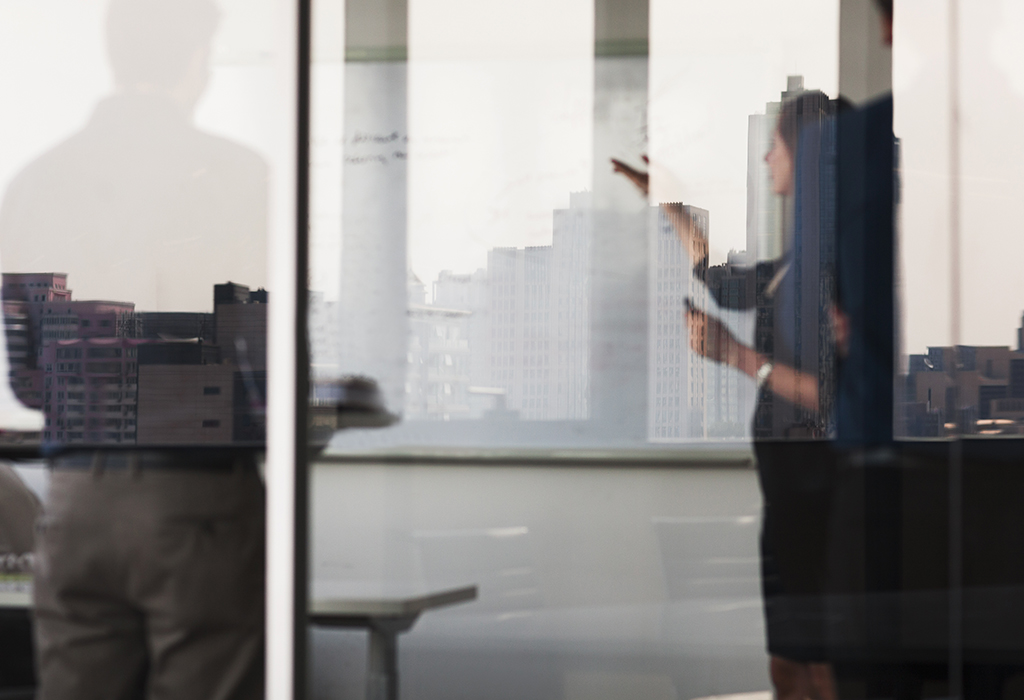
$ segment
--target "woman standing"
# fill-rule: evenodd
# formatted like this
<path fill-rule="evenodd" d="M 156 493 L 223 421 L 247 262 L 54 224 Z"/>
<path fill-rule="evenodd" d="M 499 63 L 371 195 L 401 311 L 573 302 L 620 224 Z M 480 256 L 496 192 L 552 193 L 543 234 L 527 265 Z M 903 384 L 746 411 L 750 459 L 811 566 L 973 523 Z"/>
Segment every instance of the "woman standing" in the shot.
<path fill-rule="evenodd" d="M 761 573 L 771 677 L 778 698 L 835 698 L 835 690 L 825 648 L 822 592 L 832 458 L 830 446 L 822 439 L 832 432 L 831 402 L 835 377 L 829 313 L 832 306 L 834 235 L 832 115 L 836 104 L 819 91 L 804 91 L 783 101 L 766 160 L 774 193 L 782 199 L 782 255 L 748 267 L 745 299 L 717 298 L 720 306 L 756 312 L 755 346 L 740 342 L 721 321 L 688 304 L 687 319 L 691 349 L 708 359 L 734 368 L 758 382 L 758 399 L 753 424 L 754 446 L 764 503 L 761 539 Z M 697 248 L 691 222 L 670 204 L 665 207 L 693 261 L 705 254 Z M 649 175 L 613 159 L 613 167 L 648 194 Z"/>

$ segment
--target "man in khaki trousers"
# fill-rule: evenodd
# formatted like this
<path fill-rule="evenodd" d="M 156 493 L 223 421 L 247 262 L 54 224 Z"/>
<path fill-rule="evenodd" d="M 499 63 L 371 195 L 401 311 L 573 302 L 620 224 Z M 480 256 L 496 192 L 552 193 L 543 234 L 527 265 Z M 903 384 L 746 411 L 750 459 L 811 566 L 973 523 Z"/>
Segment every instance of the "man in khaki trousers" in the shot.
<path fill-rule="evenodd" d="M 5 463 L 0 463 L 0 574 L 23 574 L 30 570 L 34 525 L 40 509 L 39 499 L 24 483 L 12 467 Z M 11 613 L 0 615 L 0 688 L 6 689 L 31 687 L 34 682 L 31 629 L 27 615 Z"/>
<path fill-rule="evenodd" d="M 11 466 L 5 463 L 0 463 L 0 556 L 20 558 L 24 555 L 33 552 L 33 530 L 40 506 L 38 499 L 27 487 Z M 10 568 L 5 566 L 5 572 Z"/>
<path fill-rule="evenodd" d="M 38 531 L 35 603 L 41 689 L 39 699 L 126 700 L 134 698 L 223 700 L 262 697 L 263 679 L 264 532 L 262 484 L 250 457 L 233 460 L 143 452 L 117 455 L 95 452 L 88 456 L 62 458 L 55 463 L 46 510 Z"/>

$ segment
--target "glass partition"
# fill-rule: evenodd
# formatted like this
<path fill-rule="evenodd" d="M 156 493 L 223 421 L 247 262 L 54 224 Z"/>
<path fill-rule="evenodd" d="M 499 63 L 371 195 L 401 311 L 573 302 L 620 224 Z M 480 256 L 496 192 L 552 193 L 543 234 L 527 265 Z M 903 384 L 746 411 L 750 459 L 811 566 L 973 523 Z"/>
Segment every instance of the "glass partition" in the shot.
<path fill-rule="evenodd" d="M 314 607 L 354 591 L 408 589 L 422 594 L 475 585 L 476 601 L 425 614 L 398 642 L 402 692 L 419 697 L 700 697 L 772 691 L 769 661 L 806 643 L 823 660 L 821 586 L 827 556 L 838 370 L 832 337 L 836 268 L 836 119 L 848 105 L 840 96 L 840 3 L 557 2 L 537 4 L 415 1 L 345 4 L 342 50 L 321 56 L 314 100 L 314 221 L 311 263 L 312 439 L 319 448 L 311 476 L 310 589 Z M 358 696 L 366 680 L 362 631 L 338 631 L 322 616 L 312 642 L 314 692 Z M 794 614 L 815 629 L 786 625 Z"/>
<path fill-rule="evenodd" d="M 904 586 L 914 591 L 902 612 L 907 639 L 920 648 L 931 648 L 930 660 L 945 667 L 940 675 L 950 695 L 966 697 L 1011 697 L 1019 691 L 1021 641 L 1016 631 L 1024 580 L 1016 565 L 1018 522 L 1012 502 L 1019 496 L 1020 430 L 1020 316 L 1017 276 L 1006 273 L 1020 243 L 1008 223 L 1022 183 L 1017 164 L 1023 145 L 1009 124 L 1021 109 L 1019 52 L 1008 38 L 1021 24 L 1020 8 L 1004 2 L 948 3 L 938 12 L 928 3 L 900 2 L 897 11 L 894 74 L 897 134 L 900 146 L 903 349 L 897 384 L 897 428 L 906 438 L 907 463 L 901 475 L 903 538 Z M 923 643 L 927 635 L 942 641 Z"/>
<path fill-rule="evenodd" d="M 3 203 L 0 243 L 11 384 L 21 403 L 41 413 L 40 440 L 49 448 L 73 445 L 136 446 L 263 445 L 265 426 L 268 286 L 265 243 L 271 226 L 290 226 L 276 213 L 285 211 L 281 194 L 291 192 L 291 129 L 282 125 L 291 112 L 281 101 L 284 72 L 275 25 L 280 3 L 195 3 L 177 13 L 146 3 L 110 9 L 105 1 L 77 4 L 49 3 L 9 9 L 8 63 L 26 70 L 5 71 L 10 108 L 4 116 Z"/>
<path fill-rule="evenodd" d="M 268 361 L 268 325 L 288 329 L 275 312 L 295 304 L 279 260 L 268 260 L 268 247 L 287 250 L 296 242 L 296 3 L 291 0 L 44 0 L 0 5 L 0 82 L 5 106 L 0 121 L 0 251 L 5 339 L 0 352 L 0 454 L 6 459 L 35 459 L 0 472 L 0 695 L 16 697 L 132 696 L 173 691 L 191 697 L 263 697 L 266 519 L 263 473 L 292 477 L 294 453 L 264 461 L 270 364 L 277 362 L 277 444 L 287 443 L 289 419 L 279 407 L 296 377 L 283 352 Z"/>
<path fill-rule="evenodd" d="M 442 615 L 410 642 L 425 697 L 441 691 L 427 661 L 453 672 L 468 659 L 520 680 L 519 695 L 543 697 L 699 697 L 758 691 L 783 697 L 1013 697 L 1019 687 L 1017 489 L 1020 327 L 1013 236 L 1019 57 L 1012 38 L 1021 18 L 1012 3 L 843 2 L 663 2 L 549 6 L 526 28 L 504 8 L 424 3 L 410 3 L 406 63 L 355 67 L 369 53 L 349 53 L 345 77 L 378 71 L 374 107 L 388 115 L 380 129 L 346 133 L 346 206 L 341 270 L 360 269 L 338 305 L 365 306 L 390 335 L 338 312 L 339 332 L 390 339 L 371 352 L 338 345 L 322 384 L 363 379 L 380 389 L 378 428 L 336 432 L 314 477 L 314 581 L 398 578 L 430 587 L 479 582 L 480 602 Z M 354 174 L 367 165 L 390 173 L 391 200 L 370 228 L 368 189 L 384 181 Z M 390 277 L 363 263 L 366 232 L 389 230 Z M 372 552 L 344 534 L 366 523 L 374 535 Z M 327 504 L 342 493 L 372 494 L 372 505 L 351 498 L 339 512 Z M 345 119 L 369 114 L 346 87 Z M 703 639 L 692 641 L 675 624 L 684 619 Z M 407 342 L 395 343 L 400 313 Z M 751 447 L 757 472 L 744 468 Z"/>

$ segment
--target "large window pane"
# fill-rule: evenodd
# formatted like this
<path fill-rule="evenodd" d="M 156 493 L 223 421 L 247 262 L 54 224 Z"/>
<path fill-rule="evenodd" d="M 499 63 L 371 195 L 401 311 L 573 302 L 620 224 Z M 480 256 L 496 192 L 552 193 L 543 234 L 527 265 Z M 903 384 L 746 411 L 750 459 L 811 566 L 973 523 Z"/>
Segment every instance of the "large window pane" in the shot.
<path fill-rule="evenodd" d="M 282 99 L 285 73 L 275 29 L 279 3 L 209 5 L 163 16 L 155 5 L 108 14 L 108 2 L 9 7 L 4 52 L 25 70 L 3 72 L 10 106 L 4 117 L 3 291 L 8 322 L 12 383 L 21 401 L 46 416 L 41 438 L 46 444 L 167 445 L 262 443 L 265 423 L 267 291 L 266 240 L 271 227 L 290 227 L 282 196 L 291 194 L 289 111 Z M 203 43 L 193 59 L 181 46 Z"/>
<path fill-rule="evenodd" d="M 807 89 L 819 90 L 822 120 L 836 110 L 838 5 L 789 3 L 749 9 L 757 15 L 738 32 L 727 30 L 726 11 L 671 2 L 652 7 L 653 30 L 624 4 L 614 22 L 605 22 L 601 4 L 565 3 L 544 9 L 545 21 L 523 24 L 521 8 L 409 5 L 408 63 L 402 46 L 350 47 L 345 70 L 343 232 L 331 234 L 324 218 L 323 255 L 341 255 L 340 280 L 332 280 L 319 252 L 314 290 L 314 359 L 318 384 L 358 374 L 377 381 L 386 409 L 402 421 L 387 431 L 338 434 L 334 445 L 560 446 L 583 445 L 678 445 L 692 441 L 745 441 L 752 433 L 756 373 L 713 362 L 690 349 L 685 299 L 725 322 L 738 341 L 754 348 L 754 304 L 715 302 L 728 287 L 734 297 L 757 263 L 781 260 L 790 253 L 787 232 L 795 226 L 784 197 L 773 193 L 766 162 L 781 100 Z M 834 361 L 828 353 L 827 303 L 817 303 L 830 284 L 827 246 L 820 255 L 804 298 L 810 317 L 803 324 L 823 402 L 834 392 Z M 817 437 L 832 431 L 827 408 L 762 420 L 780 437 L 798 424 Z M 649 200 L 610 166 L 612 157 L 640 167 L 649 154 L 652 174 Z M 650 205 L 681 203 L 700 241 L 696 258 L 679 239 L 675 209 Z M 710 28 L 695 41 L 679 30 L 684 19 Z M 469 25 L 441 20 L 465 12 Z M 761 287 L 773 278 L 763 265 Z M 367 41 L 350 30 L 350 43 Z M 822 164 L 831 156 L 817 144 Z M 326 194 L 317 209 L 329 211 Z"/>
<path fill-rule="evenodd" d="M 759 544 L 762 493 L 750 459 L 759 371 L 771 358 L 805 384 L 762 412 L 761 442 L 798 444 L 797 461 L 776 457 L 779 479 L 803 478 L 792 491 L 774 489 L 787 533 L 802 532 L 779 556 L 824 555 L 829 514 L 814 497 L 828 488 L 830 408 L 797 403 L 801 391 L 828 399 L 836 390 L 827 316 L 833 261 L 829 226 L 834 196 L 834 117 L 838 108 L 839 3 L 576 3 L 516 6 L 412 0 L 403 26 L 400 3 L 347 5 L 345 62 L 321 63 L 323 138 L 313 159 L 325 186 L 317 192 L 313 286 L 315 426 L 340 428 L 316 462 L 311 480 L 313 598 L 354 585 L 397 584 L 428 591 L 476 583 L 480 598 L 471 604 L 426 614 L 401 641 L 403 692 L 433 696 L 586 697 L 695 697 L 769 690 Z M 362 634 L 320 629 L 314 635 L 314 687 L 324 693 L 361 693 Z M 729 368 L 700 355 L 715 341 L 706 333 L 692 350 L 687 318 L 687 297 L 762 362 Z M 766 161 L 782 112 L 794 157 L 777 186 Z M 776 343 L 773 294 L 754 294 L 771 286 L 787 294 L 788 341 Z M 644 171 L 652 172 L 649 197 L 612 166 L 612 157 Z M 370 379 L 381 392 L 376 417 L 367 394 Z M 320 255 L 341 261 L 334 276 Z M 799 320 L 804 348 L 792 341 Z"/>
<path fill-rule="evenodd" d="M 0 695 L 57 697 L 92 692 L 114 696 L 173 689 L 189 697 L 262 695 L 267 656 L 264 652 L 266 519 L 262 464 L 267 431 L 268 315 L 280 329 L 294 316 L 293 271 L 268 262 L 268 246 L 288 252 L 296 243 L 296 4 L 288 0 L 48 0 L 0 6 L 0 83 L 5 97 L 0 140 L 0 256 L 6 343 L 0 346 L 0 447 L 6 457 L 29 455 L 47 461 L 18 466 L 41 498 L 33 499 L 5 465 L 0 490 L 0 544 L 3 644 Z M 296 380 L 286 352 L 275 352 L 275 412 L 277 453 L 268 472 L 280 485 L 294 474 L 293 453 L 279 458 L 294 429 L 294 416 L 285 407 Z M 27 675 L 13 675 L 11 661 L 34 653 Z M 271 654 L 271 668 L 281 668 L 286 654 Z"/>

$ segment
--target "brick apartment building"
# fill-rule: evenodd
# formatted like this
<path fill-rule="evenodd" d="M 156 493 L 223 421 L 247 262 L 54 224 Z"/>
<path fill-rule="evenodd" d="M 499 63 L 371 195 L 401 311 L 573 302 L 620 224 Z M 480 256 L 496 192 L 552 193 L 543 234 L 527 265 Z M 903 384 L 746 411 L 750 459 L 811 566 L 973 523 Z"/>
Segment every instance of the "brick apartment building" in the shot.
<path fill-rule="evenodd" d="M 136 313 L 133 302 L 73 300 L 65 273 L 7 273 L 3 275 L 5 329 L 9 350 L 11 384 L 20 401 L 44 412 L 46 421 L 42 436 L 43 442 L 103 444 L 194 444 L 261 440 L 265 429 L 264 414 L 266 375 L 266 292 L 231 283 L 214 286 L 214 313 Z"/>

